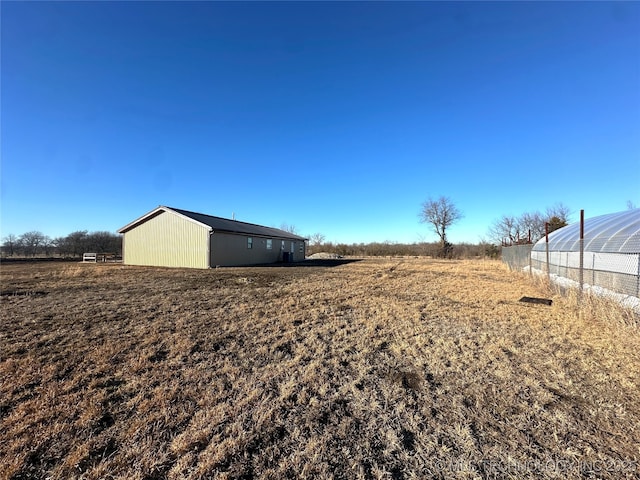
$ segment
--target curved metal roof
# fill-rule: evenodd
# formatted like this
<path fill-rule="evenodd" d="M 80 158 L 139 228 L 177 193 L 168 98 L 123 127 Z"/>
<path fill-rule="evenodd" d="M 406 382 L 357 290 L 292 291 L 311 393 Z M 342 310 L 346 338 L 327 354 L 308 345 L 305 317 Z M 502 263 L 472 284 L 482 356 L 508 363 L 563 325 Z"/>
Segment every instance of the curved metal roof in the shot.
<path fill-rule="evenodd" d="M 584 232 L 584 251 L 600 253 L 625 253 L 640 254 L 640 208 L 585 219 Z M 549 251 L 580 251 L 580 223 L 577 222 L 549 233 Z M 544 237 L 533 246 L 533 251 L 545 251 L 545 239 Z"/>

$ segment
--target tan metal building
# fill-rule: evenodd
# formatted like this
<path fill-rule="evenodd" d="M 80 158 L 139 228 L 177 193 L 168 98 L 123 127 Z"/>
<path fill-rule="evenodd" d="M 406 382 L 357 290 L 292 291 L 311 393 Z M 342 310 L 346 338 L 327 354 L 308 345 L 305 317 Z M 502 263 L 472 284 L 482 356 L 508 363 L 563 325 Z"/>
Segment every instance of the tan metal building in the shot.
<path fill-rule="evenodd" d="M 123 236 L 123 263 L 131 265 L 202 268 L 264 264 L 280 262 L 294 262 L 304 260 L 306 254 L 305 238 L 274 228 L 162 206 L 160 206 L 118 230 Z"/>

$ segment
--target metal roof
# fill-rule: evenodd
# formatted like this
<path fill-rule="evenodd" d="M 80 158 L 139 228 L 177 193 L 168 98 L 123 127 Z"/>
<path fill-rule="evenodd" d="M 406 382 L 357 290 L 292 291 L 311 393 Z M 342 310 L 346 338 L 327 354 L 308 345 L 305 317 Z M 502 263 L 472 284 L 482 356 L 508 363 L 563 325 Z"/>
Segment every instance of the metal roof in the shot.
<path fill-rule="evenodd" d="M 211 228 L 213 232 L 222 232 L 269 237 L 273 237 L 300 240 L 306 240 L 305 238 L 280 229 L 229 219 L 189 211 L 165 206 L 160 206 L 118 230 L 119 233 L 123 233 L 163 212 L 168 212 L 180 215 L 207 227 Z"/>
<path fill-rule="evenodd" d="M 600 253 L 631 253 L 636 254 L 640 253 L 640 209 L 631 209 L 629 210 L 585 219 L 584 232 L 584 251 Z M 580 223 L 577 222 L 549 233 L 549 251 L 580 251 Z M 533 251 L 545 251 L 545 239 L 544 237 L 533 246 Z"/>

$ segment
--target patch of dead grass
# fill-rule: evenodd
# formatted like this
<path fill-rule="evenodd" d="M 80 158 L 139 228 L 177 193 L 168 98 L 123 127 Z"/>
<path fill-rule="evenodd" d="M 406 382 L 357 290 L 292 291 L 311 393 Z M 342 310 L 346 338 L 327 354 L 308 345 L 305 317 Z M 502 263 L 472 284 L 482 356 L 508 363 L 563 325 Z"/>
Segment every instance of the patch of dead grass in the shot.
<path fill-rule="evenodd" d="M 640 341 L 637 330 L 614 321 L 610 310 L 586 307 L 513 273 L 497 262 L 484 261 L 369 260 L 327 268 L 228 268 L 205 271 L 141 268 L 106 265 L 3 265 L 2 291 L 39 291 L 45 294 L 2 296 L 0 353 L 0 478 L 575 478 L 638 478 L 640 454 Z M 524 296 L 554 296 L 551 307 L 517 302 Z"/>

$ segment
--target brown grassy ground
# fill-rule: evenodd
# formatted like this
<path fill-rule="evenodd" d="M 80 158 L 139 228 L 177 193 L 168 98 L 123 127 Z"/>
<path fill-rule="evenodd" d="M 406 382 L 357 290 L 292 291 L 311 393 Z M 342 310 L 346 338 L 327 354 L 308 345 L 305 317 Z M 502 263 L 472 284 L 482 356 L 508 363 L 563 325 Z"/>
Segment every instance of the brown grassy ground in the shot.
<path fill-rule="evenodd" d="M 549 293 L 496 262 L 409 260 L 368 260 L 329 267 L 231 268 L 202 271 L 71 264 L 3 265 L 0 343 L 0 479 L 14 478 L 189 478 L 385 478 L 396 479 L 439 478 L 640 478 L 640 334 L 635 330 L 595 314 L 580 315 L 570 299 L 554 296 L 552 307 L 517 302 L 521 296 L 545 296 Z"/>

